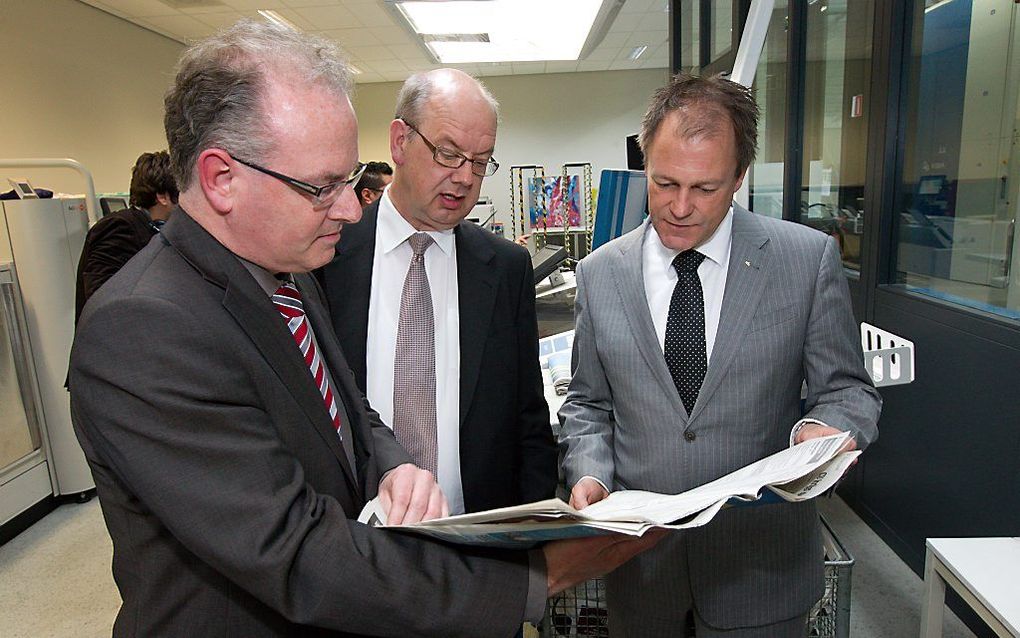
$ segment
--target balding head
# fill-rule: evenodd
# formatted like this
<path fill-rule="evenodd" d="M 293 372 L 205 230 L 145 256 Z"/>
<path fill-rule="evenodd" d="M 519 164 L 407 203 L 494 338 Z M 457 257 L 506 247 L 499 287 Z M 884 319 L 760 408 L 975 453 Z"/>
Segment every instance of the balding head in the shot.
<path fill-rule="evenodd" d="M 416 74 L 406 80 L 399 93 L 394 117 L 415 124 L 419 123 L 424 119 L 429 103 L 434 100 L 447 104 L 454 103 L 461 104 L 482 101 L 488 104 L 498 122 L 499 104 L 485 86 L 476 79 L 457 69 L 444 68 Z"/>

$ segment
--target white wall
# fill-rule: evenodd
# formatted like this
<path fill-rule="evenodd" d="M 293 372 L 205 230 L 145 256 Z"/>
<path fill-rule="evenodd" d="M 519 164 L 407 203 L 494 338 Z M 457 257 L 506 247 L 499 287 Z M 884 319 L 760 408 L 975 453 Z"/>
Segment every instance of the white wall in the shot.
<path fill-rule="evenodd" d="M 637 132 L 651 94 L 668 80 L 668 69 L 487 77 L 483 80 L 501 104 L 501 120 L 494 155 L 501 165 L 499 172 L 484 181 L 481 194 L 491 196 L 498 212 L 497 219 L 505 221 L 508 235 L 510 230 L 510 169 L 512 165 L 539 164 L 545 166 L 547 175 L 560 173 L 562 164 L 568 162 L 589 162 L 593 164 L 593 187 L 597 188 L 601 168 L 626 168 L 626 136 Z M 399 83 L 360 85 L 354 99 L 360 130 L 359 148 L 362 160 L 389 160 L 388 129 L 393 114 Z"/>
<path fill-rule="evenodd" d="M 93 174 L 97 191 L 127 191 L 130 180 L 130 172 L 139 153 L 166 148 L 162 122 L 162 96 L 171 79 L 174 65 L 183 45 L 75 0 L 1 0 L 0 5 L 0 60 L 4 61 L 3 88 L 0 97 L 0 158 L 31 157 L 70 157 L 83 163 Z M 70 169 L 0 169 L 0 190 L 7 190 L 6 177 L 27 176 L 35 186 L 62 192 L 84 193 L 84 181 Z"/>

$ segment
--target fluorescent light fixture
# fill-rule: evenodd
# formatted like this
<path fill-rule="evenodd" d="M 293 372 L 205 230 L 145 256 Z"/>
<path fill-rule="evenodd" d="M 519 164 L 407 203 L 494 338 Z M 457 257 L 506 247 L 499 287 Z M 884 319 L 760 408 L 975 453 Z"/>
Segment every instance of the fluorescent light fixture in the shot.
<path fill-rule="evenodd" d="M 953 0 L 940 0 L 935 2 L 929 6 L 927 6 L 924 10 L 925 13 L 928 13 L 934 10 L 950 3 Z"/>
<path fill-rule="evenodd" d="M 362 74 L 362 71 L 358 68 L 352 64 L 348 64 L 348 68 L 352 74 L 359 75 L 357 74 Z"/>
<path fill-rule="evenodd" d="M 271 10 L 258 10 L 258 14 L 271 23 L 278 26 L 296 31 L 301 31 L 297 26 L 276 12 Z"/>
<path fill-rule="evenodd" d="M 392 3 L 441 63 L 481 63 L 565 60 L 577 60 L 604 0 L 499 0 L 397 1 Z"/>
<path fill-rule="evenodd" d="M 633 48 L 631 52 L 628 55 L 628 59 L 632 61 L 636 60 L 647 50 L 648 46 L 646 45 L 642 45 Z"/>

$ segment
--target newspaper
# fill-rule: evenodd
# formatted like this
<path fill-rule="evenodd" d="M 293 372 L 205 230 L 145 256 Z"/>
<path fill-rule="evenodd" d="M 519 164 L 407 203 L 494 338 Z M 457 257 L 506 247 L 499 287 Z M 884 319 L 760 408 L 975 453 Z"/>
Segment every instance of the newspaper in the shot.
<path fill-rule="evenodd" d="M 416 533 L 459 544 L 505 547 L 528 547 L 542 541 L 614 533 L 641 536 L 652 528 L 683 529 L 705 525 L 724 507 L 755 501 L 769 501 L 769 493 L 787 501 L 803 501 L 823 494 L 834 486 L 861 452 L 839 452 L 850 435 L 843 433 L 809 440 L 769 456 L 711 482 L 680 494 L 670 495 L 634 490 L 615 491 L 605 499 L 579 511 L 556 498 L 523 505 L 431 520 L 409 525 L 381 525 L 385 517 L 377 498 L 368 503 L 359 518 L 360 522 L 395 530 Z"/>

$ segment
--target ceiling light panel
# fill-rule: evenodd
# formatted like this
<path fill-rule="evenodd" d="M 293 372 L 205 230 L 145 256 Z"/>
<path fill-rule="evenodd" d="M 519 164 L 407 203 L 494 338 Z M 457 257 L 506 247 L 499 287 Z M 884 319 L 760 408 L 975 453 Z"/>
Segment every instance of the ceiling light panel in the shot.
<path fill-rule="evenodd" d="M 426 44 L 442 63 L 511 62 L 558 60 L 577 60 L 601 6 L 602 0 L 454 0 L 449 2 L 413 1 L 394 3 L 413 29 L 424 38 Z M 487 37 L 488 42 L 470 41 L 468 33 Z M 458 34 L 459 38 L 433 37 Z"/>

